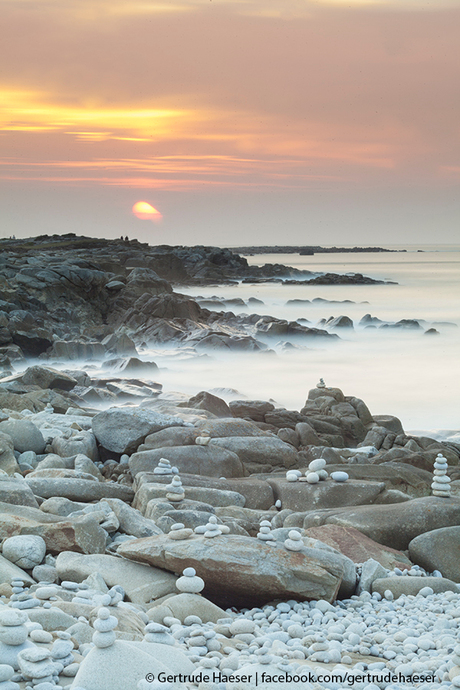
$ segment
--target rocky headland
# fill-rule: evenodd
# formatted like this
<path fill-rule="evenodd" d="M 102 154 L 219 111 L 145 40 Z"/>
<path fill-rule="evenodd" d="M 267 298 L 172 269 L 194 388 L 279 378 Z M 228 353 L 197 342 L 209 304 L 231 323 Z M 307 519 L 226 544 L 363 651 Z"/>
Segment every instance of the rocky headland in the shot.
<path fill-rule="evenodd" d="M 0 690 L 154 690 L 267 688 L 356 688 L 460 687 L 460 526 L 460 444 L 407 434 L 397 416 L 373 414 L 364 401 L 320 380 L 308 393 L 300 411 L 278 407 L 269 400 L 226 399 L 202 390 L 191 396 L 163 392 L 155 363 L 140 360 L 136 348 L 148 340 L 174 340 L 217 347 L 233 342 L 243 349 L 263 349 L 249 326 L 261 333 L 297 331 L 302 337 L 333 338 L 329 331 L 266 317 L 211 311 L 172 289 L 172 272 L 190 272 L 190 255 L 209 256 L 208 248 L 190 248 L 183 261 L 167 247 L 164 268 L 133 264 L 132 250 L 145 263 L 161 250 L 122 243 L 70 238 L 72 249 L 49 245 L 67 239 L 38 238 L 39 252 L 25 242 L 4 243 L 0 264 L 1 355 L 6 374 L 0 383 Z M 221 249 L 224 262 L 213 269 L 229 280 L 233 258 Z M 103 359 L 111 374 L 100 374 L 81 362 Z"/>

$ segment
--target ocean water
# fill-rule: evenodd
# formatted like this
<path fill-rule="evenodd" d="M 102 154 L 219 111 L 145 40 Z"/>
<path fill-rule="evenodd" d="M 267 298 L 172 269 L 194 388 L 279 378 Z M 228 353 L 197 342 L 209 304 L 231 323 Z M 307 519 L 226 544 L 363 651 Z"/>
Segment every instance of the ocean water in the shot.
<path fill-rule="evenodd" d="M 340 387 L 346 394 L 363 398 L 373 414 L 392 414 L 399 417 L 407 431 L 437 433 L 441 437 L 453 437 L 460 427 L 460 247 L 429 246 L 420 252 L 410 246 L 405 253 L 321 254 L 310 256 L 272 254 L 247 257 L 250 264 L 280 263 L 317 272 L 362 273 L 373 278 L 396 281 L 397 285 L 312 286 L 305 285 L 252 284 L 180 289 L 183 294 L 224 299 L 256 297 L 263 305 L 241 309 L 229 307 L 234 313 L 256 313 L 290 320 L 307 319 L 313 328 L 323 318 L 347 315 L 354 321 L 354 329 L 336 330 L 341 339 L 332 343 L 322 339 L 294 342 L 295 348 L 283 348 L 283 337 L 265 340 L 273 352 L 224 355 L 214 352 L 197 357 L 186 350 L 150 350 L 143 353 L 145 359 L 153 357 L 161 368 L 156 380 L 163 384 L 165 391 L 177 390 L 191 395 L 201 390 L 213 390 L 227 400 L 238 397 L 272 400 L 280 406 L 299 410 L 303 405 L 309 390 L 323 377 L 327 385 Z M 419 330 L 364 328 L 358 323 L 366 313 L 385 321 L 396 322 L 402 319 L 419 319 L 424 327 Z M 352 302 L 341 304 L 320 303 L 291 306 L 285 304 L 292 299 L 311 300 L 315 298 Z M 428 327 L 435 327 L 439 335 L 424 335 Z"/>

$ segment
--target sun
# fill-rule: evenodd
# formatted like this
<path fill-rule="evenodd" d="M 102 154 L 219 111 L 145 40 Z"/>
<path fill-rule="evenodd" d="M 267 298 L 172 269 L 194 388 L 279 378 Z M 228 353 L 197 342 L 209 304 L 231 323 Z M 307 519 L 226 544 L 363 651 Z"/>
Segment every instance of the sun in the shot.
<path fill-rule="evenodd" d="M 145 220 L 149 220 L 158 221 L 162 219 L 162 214 L 155 208 L 147 202 L 143 201 L 138 201 L 132 206 L 132 211 L 137 218 Z"/>

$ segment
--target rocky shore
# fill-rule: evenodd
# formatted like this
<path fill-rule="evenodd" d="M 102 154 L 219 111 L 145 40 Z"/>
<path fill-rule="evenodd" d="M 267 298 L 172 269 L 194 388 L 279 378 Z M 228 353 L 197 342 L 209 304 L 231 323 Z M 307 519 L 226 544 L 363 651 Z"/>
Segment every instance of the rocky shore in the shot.
<path fill-rule="evenodd" d="M 277 408 L 269 401 L 234 400 L 229 403 L 204 391 L 187 400 L 162 395 L 161 386 L 121 376 L 96 381 L 84 370 L 61 371 L 35 364 L 8 380 L 10 398 L 2 398 L 0 416 L 0 683 L 9 690 L 17 688 L 91 690 L 181 688 L 256 687 L 255 673 L 264 674 L 264 687 L 275 688 L 274 676 L 282 676 L 282 686 L 341 688 L 360 675 L 394 674 L 403 683 L 383 682 L 375 687 L 446 687 L 458 679 L 456 656 L 459 643 L 460 445 L 407 435 L 396 416 L 373 416 L 364 401 L 319 381 L 299 411 Z M 108 400 L 107 410 L 97 411 L 87 401 Z"/>
<path fill-rule="evenodd" d="M 178 343 L 199 355 L 214 349 L 269 352 L 269 337 L 332 340 L 355 325 L 345 316 L 326 319 L 315 326 L 254 314 L 239 314 L 174 291 L 178 286 L 246 279 L 299 278 L 286 267 L 254 270 L 232 252 L 215 248 L 147 247 L 138 243 L 62 236 L 3 241 L 0 262 L 0 484 L 0 690 L 207 690 L 355 688 L 359 690 L 460 687 L 460 526 L 460 444 L 407 433 L 397 416 L 372 414 L 364 400 L 319 380 L 298 411 L 266 401 L 196 390 L 193 396 L 162 390 L 156 362 L 142 360 L 138 352 L 148 343 Z M 422 329 L 421 323 L 408 319 L 392 324 L 366 314 L 359 327 Z M 259 308 L 260 300 L 248 300 L 247 308 Z"/>

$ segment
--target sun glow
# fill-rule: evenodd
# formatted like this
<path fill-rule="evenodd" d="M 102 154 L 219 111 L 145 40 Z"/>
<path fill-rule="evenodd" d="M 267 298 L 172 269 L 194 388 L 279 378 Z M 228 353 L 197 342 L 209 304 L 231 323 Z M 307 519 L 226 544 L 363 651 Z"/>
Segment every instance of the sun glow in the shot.
<path fill-rule="evenodd" d="M 148 202 L 140 201 L 133 204 L 132 211 L 137 218 L 144 220 L 150 220 L 158 222 L 162 219 L 162 214 Z"/>

